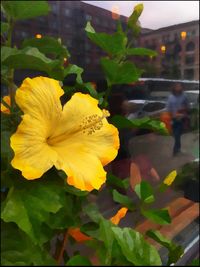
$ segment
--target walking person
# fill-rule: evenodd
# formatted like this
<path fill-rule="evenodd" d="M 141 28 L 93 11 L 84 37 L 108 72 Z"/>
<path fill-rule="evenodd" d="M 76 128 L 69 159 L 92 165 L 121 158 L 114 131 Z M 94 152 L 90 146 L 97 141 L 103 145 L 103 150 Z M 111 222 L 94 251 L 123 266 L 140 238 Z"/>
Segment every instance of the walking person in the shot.
<path fill-rule="evenodd" d="M 184 124 L 187 123 L 188 113 L 188 100 L 185 94 L 184 93 L 182 86 L 180 83 L 175 83 L 172 89 L 172 93 L 170 95 L 168 99 L 167 106 L 167 110 L 170 114 L 172 119 L 172 130 L 174 138 L 173 156 L 175 156 L 181 152 L 181 136 L 183 132 L 184 128 Z"/>

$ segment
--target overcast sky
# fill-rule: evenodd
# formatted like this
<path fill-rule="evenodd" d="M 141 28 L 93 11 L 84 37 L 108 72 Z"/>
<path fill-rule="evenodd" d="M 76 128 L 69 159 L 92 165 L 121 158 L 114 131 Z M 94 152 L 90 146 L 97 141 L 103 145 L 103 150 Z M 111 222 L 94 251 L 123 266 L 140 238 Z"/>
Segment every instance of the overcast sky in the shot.
<path fill-rule="evenodd" d="M 84 2 L 107 9 L 111 11 L 113 6 L 118 6 L 121 15 L 129 16 L 132 12 L 134 6 L 138 3 L 144 3 L 144 10 L 140 18 L 140 20 L 142 27 L 154 29 L 171 25 L 190 21 L 199 19 L 199 1 L 82 1 Z"/>

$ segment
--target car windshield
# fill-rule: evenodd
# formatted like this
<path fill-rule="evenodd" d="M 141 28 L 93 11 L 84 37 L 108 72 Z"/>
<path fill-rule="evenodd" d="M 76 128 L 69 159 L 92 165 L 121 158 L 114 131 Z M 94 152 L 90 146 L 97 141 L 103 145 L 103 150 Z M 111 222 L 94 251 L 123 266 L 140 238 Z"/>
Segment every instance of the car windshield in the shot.
<path fill-rule="evenodd" d="M 161 102 L 153 102 L 146 104 L 143 109 L 144 111 L 148 112 L 152 112 L 161 110 L 165 108 L 166 104 Z"/>
<path fill-rule="evenodd" d="M 199 95 L 198 93 L 191 93 L 193 92 L 189 93 L 191 92 L 186 92 L 186 95 L 189 101 L 189 102 L 196 103 L 197 103 Z"/>
<path fill-rule="evenodd" d="M 129 101 L 130 109 L 130 113 L 136 113 L 141 110 L 144 105 L 143 103 L 136 103 L 131 101 L 130 103 Z"/>

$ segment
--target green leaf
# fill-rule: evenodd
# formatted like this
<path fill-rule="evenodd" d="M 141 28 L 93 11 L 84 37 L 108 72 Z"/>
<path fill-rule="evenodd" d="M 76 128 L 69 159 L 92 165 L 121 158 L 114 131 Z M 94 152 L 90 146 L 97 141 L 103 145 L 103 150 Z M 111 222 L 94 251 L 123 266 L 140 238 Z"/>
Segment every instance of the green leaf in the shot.
<path fill-rule="evenodd" d="M 13 223 L 7 223 L 1 222 L 1 266 L 33 266 L 31 265 L 39 266 L 55 266 L 56 262 L 46 251 L 42 249 L 38 246 L 34 245 L 30 238 Z"/>
<path fill-rule="evenodd" d="M 167 209 L 153 209 L 145 210 L 141 209 L 142 214 L 147 218 L 152 221 L 158 224 L 163 225 L 169 224 L 171 223 L 171 219 L 169 213 Z"/>
<path fill-rule="evenodd" d="M 88 83 L 79 84 L 76 86 L 81 88 L 79 89 L 82 89 L 86 91 L 88 93 L 93 97 L 96 98 L 98 97 L 98 93 L 97 92 L 94 88 L 90 82 L 86 82 Z"/>
<path fill-rule="evenodd" d="M 136 119 L 130 120 L 123 116 L 119 115 L 115 115 L 110 119 L 111 123 L 115 125 L 118 129 L 130 128 L 147 129 L 152 130 L 164 135 L 168 135 L 168 131 L 165 126 L 166 125 L 158 120 L 155 120 L 148 117 L 145 117 L 140 119 Z"/>
<path fill-rule="evenodd" d="M 125 189 L 126 188 L 124 184 L 122 179 L 119 178 L 112 174 L 108 174 L 107 177 L 106 182 L 108 185 L 116 187 Z"/>
<path fill-rule="evenodd" d="M 36 70 L 43 71 L 47 73 L 50 73 L 53 68 L 60 63 L 58 60 L 52 60 L 48 58 L 43 54 L 36 48 L 31 47 L 27 47 L 21 50 L 12 49 L 11 51 L 9 47 L 9 49 L 4 47 L 3 51 L 6 50 L 6 57 L 5 54 L 2 60 L 2 63 L 10 68 L 19 69 L 31 69 Z"/>
<path fill-rule="evenodd" d="M 11 132 L 9 131 L 1 131 L 1 157 L 6 157 L 9 162 L 11 161 L 13 154 L 13 153 L 10 146 L 10 142 Z"/>
<path fill-rule="evenodd" d="M 47 15 L 49 11 L 49 7 L 47 1 L 28 1 L 28 3 L 27 5 L 27 1 L 2 1 L 2 4 L 3 8 L 7 15 L 7 17 L 10 17 L 14 19 L 15 20 L 20 20 L 27 19 L 39 16 L 46 15 Z"/>
<path fill-rule="evenodd" d="M 100 221 L 99 238 L 104 244 L 104 245 L 106 249 L 106 253 L 105 257 L 104 264 L 110 266 L 111 262 L 112 252 L 112 247 L 114 239 L 114 236 L 112 231 L 111 230 L 111 222 L 103 218 Z"/>
<path fill-rule="evenodd" d="M 72 226 L 75 224 L 75 220 L 76 218 L 74 215 L 74 211 L 73 209 L 74 205 L 73 200 L 73 196 L 69 195 L 66 195 L 65 198 L 63 205 L 64 206 L 60 209 L 58 211 L 55 215 L 55 213 L 50 213 L 50 214 L 47 221 L 46 222 L 48 226 L 52 229 L 67 229 L 67 228 Z"/>
<path fill-rule="evenodd" d="M 122 182 L 123 184 L 125 189 L 128 189 L 130 185 L 130 180 L 129 182 L 130 178 L 129 177 L 125 179 L 124 178 Z"/>
<path fill-rule="evenodd" d="M 127 259 L 123 254 L 121 248 L 118 243 L 116 239 L 113 241 L 112 254 L 112 265 L 110 266 L 131 266 L 132 264 L 131 262 L 127 260 Z"/>
<path fill-rule="evenodd" d="M 150 49 L 144 48 L 128 48 L 126 51 L 127 55 L 142 56 L 153 56 L 151 57 L 157 56 L 157 52 Z"/>
<path fill-rule="evenodd" d="M 79 255 L 76 255 L 72 257 L 67 261 L 66 266 L 92 266 L 92 265 L 89 259 L 83 256 Z"/>
<path fill-rule="evenodd" d="M 100 33 L 96 33 L 92 26 L 91 26 L 90 22 L 88 22 L 85 28 L 88 38 L 105 51 L 109 54 L 114 56 L 123 54 L 125 51 L 126 46 L 127 42 L 127 37 L 121 32 L 120 34 L 119 32 L 112 34 Z"/>
<path fill-rule="evenodd" d="M 16 186 L 11 188 L 6 199 L 3 203 L 2 207 L 1 218 L 6 222 L 15 222 L 21 230 L 27 233 L 27 234 L 32 240 L 36 244 L 42 244 L 48 240 L 50 231 L 44 227 L 43 223 L 47 222 L 51 213 L 55 214 L 64 206 L 65 195 L 63 187 L 57 183 L 52 181 L 48 181 L 49 176 L 45 178 L 43 177 L 41 181 L 24 181 L 22 177 L 20 176 L 15 179 L 21 179 Z"/>
<path fill-rule="evenodd" d="M 81 75 L 83 72 L 83 68 L 79 67 L 78 66 L 73 64 L 74 65 L 70 64 L 64 71 L 64 77 L 65 77 L 70 74 L 76 74 L 77 76 L 76 80 L 77 82 L 77 83 L 81 84 L 83 83 Z"/>
<path fill-rule="evenodd" d="M 113 195 L 113 199 L 116 203 L 117 202 L 126 207 L 130 210 L 134 210 L 134 205 L 132 200 L 127 196 L 121 194 L 116 190 L 114 189 L 112 193 Z"/>
<path fill-rule="evenodd" d="M 189 264 L 186 265 L 188 266 L 200 266 L 200 260 L 198 259 L 193 259 L 191 263 Z"/>
<path fill-rule="evenodd" d="M 5 22 L 1 22 L 1 34 L 2 34 L 7 32 L 9 28 L 9 24 Z"/>
<path fill-rule="evenodd" d="M 169 253 L 168 257 L 168 261 L 167 265 L 171 265 L 172 263 L 176 263 L 180 258 L 183 255 L 184 251 L 182 247 L 176 244 L 169 240 L 165 237 L 158 231 L 154 230 L 150 230 L 146 232 L 146 235 L 154 240 L 160 244 L 168 249 Z"/>
<path fill-rule="evenodd" d="M 154 202 L 155 198 L 154 199 L 153 189 L 151 185 L 147 182 L 146 181 L 142 181 L 141 183 L 136 185 L 135 187 L 135 191 L 139 198 L 146 203 L 150 203 Z"/>
<path fill-rule="evenodd" d="M 99 223 L 101 218 L 102 218 L 102 216 L 99 211 L 97 205 L 93 203 L 89 203 L 91 204 L 88 204 L 84 206 L 83 207 L 83 213 L 85 213 L 93 222 L 98 223 Z"/>
<path fill-rule="evenodd" d="M 40 52 L 46 55 L 51 54 L 61 57 L 69 57 L 69 53 L 66 47 L 63 45 L 56 39 L 52 37 L 45 36 L 45 37 L 39 39 L 37 38 L 25 39 L 22 45 L 23 48 L 28 47 L 33 47 L 37 48 Z"/>
<path fill-rule="evenodd" d="M 111 227 L 112 230 L 119 245 L 120 246 L 124 256 L 132 263 L 137 266 L 156 266 L 161 265 L 161 260 L 159 255 L 157 251 L 153 246 L 146 242 L 144 238 L 140 233 L 133 230 L 134 229 L 128 228 L 126 227 L 122 229 L 118 227 Z"/>
<path fill-rule="evenodd" d="M 15 48 L 8 47 L 4 46 L 2 46 L 1 49 L 1 61 L 2 63 L 10 56 L 14 55 L 18 53 L 18 50 Z"/>
<path fill-rule="evenodd" d="M 81 197 L 87 196 L 88 195 L 88 191 L 82 191 L 78 189 L 73 186 L 70 185 L 66 183 L 64 188 L 68 193 Z"/>
<path fill-rule="evenodd" d="M 98 238 L 99 236 L 99 224 L 94 222 L 89 222 L 81 226 L 80 231 L 94 238 Z"/>
<path fill-rule="evenodd" d="M 129 18 L 128 19 L 128 25 L 134 32 L 137 25 L 138 19 L 142 13 L 144 6 L 143 8 L 143 4 L 139 4 L 135 6 L 133 12 Z"/>
<path fill-rule="evenodd" d="M 90 22 L 91 21 L 88 21 L 85 28 L 85 31 L 89 33 L 95 33 L 95 31 Z"/>
<path fill-rule="evenodd" d="M 110 84 L 124 84 L 133 82 L 138 80 L 142 72 L 141 70 L 137 69 L 133 63 L 128 61 L 124 62 L 120 64 L 116 62 L 113 60 L 106 58 L 101 58 L 101 64 L 104 72 Z"/>

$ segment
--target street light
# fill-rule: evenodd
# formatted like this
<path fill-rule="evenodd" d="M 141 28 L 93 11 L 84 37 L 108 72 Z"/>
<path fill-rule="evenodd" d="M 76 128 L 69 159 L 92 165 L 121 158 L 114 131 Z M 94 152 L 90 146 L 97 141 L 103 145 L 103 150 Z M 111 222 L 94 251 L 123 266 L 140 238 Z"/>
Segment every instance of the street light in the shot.
<path fill-rule="evenodd" d="M 162 53 L 165 53 L 166 51 L 166 46 L 164 45 L 163 44 L 160 48 Z"/>
<path fill-rule="evenodd" d="M 36 34 L 35 36 L 37 39 L 41 39 L 42 37 L 42 35 L 40 34 Z"/>
<path fill-rule="evenodd" d="M 119 14 L 119 7 L 116 5 L 112 7 L 112 19 L 116 20 L 119 19 L 120 15 Z"/>
<path fill-rule="evenodd" d="M 181 35 L 182 40 L 185 40 L 187 35 L 187 32 L 183 31 L 182 30 Z"/>

